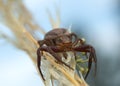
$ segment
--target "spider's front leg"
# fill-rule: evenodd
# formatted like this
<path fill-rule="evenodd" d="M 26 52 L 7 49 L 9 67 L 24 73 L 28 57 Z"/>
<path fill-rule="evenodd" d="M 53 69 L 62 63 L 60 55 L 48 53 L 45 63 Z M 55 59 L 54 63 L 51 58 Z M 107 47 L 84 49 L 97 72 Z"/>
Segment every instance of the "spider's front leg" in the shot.
<path fill-rule="evenodd" d="M 44 77 L 40 68 L 41 64 L 41 48 L 38 48 L 37 51 L 37 66 L 41 76 L 44 81 L 45 81 Z"/>
<path fill-rule="evenodd" d="M 97 60 L 95 50 L 91 45 L 87 45 L 85 44 L 74 48 L 75 51 L 84 52 L 89 53 L 88 67 L 88 71 L 85 77 L 85 79 L 86 79 L 91 69 L 92 63 L 94 60 L 95 64 L 95 72 L 96 74 L 97 64 Z"/>
<path fill-rule="evenodd" d="M 39 52 L 44 51 L 49 53 L 59 62 L 57 63 L 61 63 L 73 70 L 73 68 L 68 65 L 64 62 L 62 60 L 60 56 L 57 56 L 59 55 L 55 53 L 62 52 L 63 52 L 63 49 L 60 48 L 55 46 L 40 46 L 42 47 L 38 48 L 37 53 L 37 66 L 41 75 L 43 79 L 44 80 L 45 80 L 42 73 L 40 68 L 41 64 L 41 53 Z"/>

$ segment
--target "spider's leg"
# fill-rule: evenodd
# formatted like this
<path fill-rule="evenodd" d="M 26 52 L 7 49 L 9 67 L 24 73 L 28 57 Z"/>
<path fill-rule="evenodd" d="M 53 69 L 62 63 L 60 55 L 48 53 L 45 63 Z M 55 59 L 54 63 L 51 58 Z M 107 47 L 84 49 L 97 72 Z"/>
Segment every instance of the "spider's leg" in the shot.
<path fill-rule="evenodd" d="M 96 76 L 97 68 L 97 58 L 96 53 L 94 48 L 91 48 L 92 53 L 91 51 L 91 53 L 93 58 L 92 60 L 94 61 L 95 65 L 95 74 Z"/>
<path fill-rule="evenodd" d="M 88 70 L 85 76 L 85 80 L 86 79 L 91 69 L 92 65 L 92 61 L 91 54 L 90 54 L 89 58 L 90 57 L 88 61 Z"/>
<path fill-rule="evenodd" d="M 75 47 L 74 50 L 81 52 L 89 52 L 90 54 L 88 60 L 89 58 L 88 65 L 88 71 L 85 77 L 85 79 L 86 79 L 91 69 L 92 63 L 93 60 L 95 64 L 95 72 L 96 74 L 97 63 L 96 65 L 97 61 L 95 50 L 92 46 L 88 45 L 84 45 L 86 44 L 79 46 L 80 47 Z"/>
<path fill-rule="evenodd" d="M 42 72 L 40 68 L 41 64 L 41 57 L 40 48 L 38 48 L 37 53 L 37 66 L 40 73 L 43 80 L 45 81 L 44 77 L 43 76 Z"/>
<path fill-rule="evenodd" d="M 71 46 L 73 46 L 77 45 L 78 41 L 79 41 L 77 35 L 74 33 L 72 33 L 70 34 L 71 38 L 71 42 L 73 38 L 71 37 L 74 37 L 74 41 L 72 43 L 73 45 Z"/>
<path fill-rule="evenodd" d="M 90 48 L 89 47 L 90 52 L 88 64 L 88 71 L 85 77 L 85 79 L 86 79 L 90 71 L 92 65 L 92 61 L 94 61 L 95 65 L 95 74 L 96 76 L 97 66 L 97 60 L 95 50 L 93 47 L 89 46 Z"/>

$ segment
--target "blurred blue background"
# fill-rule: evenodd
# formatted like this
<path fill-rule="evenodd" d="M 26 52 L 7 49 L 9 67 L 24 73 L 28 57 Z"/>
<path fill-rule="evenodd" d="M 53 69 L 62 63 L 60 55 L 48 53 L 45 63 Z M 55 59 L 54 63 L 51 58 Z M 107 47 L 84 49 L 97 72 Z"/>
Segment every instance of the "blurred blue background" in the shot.
<path fill-rule="evenodd" d="M 72 23 L 72 32 L 74 32 L 81 37 L 86 39 L 86 43 L 90 44 L 94 46 L 96 50 L 98 61 L 97 77 L 94 77 L 94 70 L 90 72 L 90 74 L 87 80 L 88 84 L 91 86 L 120 86 L 120 66 L 119 68 L 120 62 L 120 38 L 119 40 L 120 34 L 120 29 L 118 28 L 120 15 L 119 14 L 119 3 L 118 5 L 119 0 L 24 0 L 24 3 L 32 14 L 34 18 L 39 25 L 44 28 L 46 32 L 52 29 L 51 25 L 48 18 L 48 13 L 47 15 L 46 9 L 49 9 L 52 14 L 53 18 L 56 19 L 55 9 L 60 8 L 61 23 L 60 27 L 68 28 Z M 43 85 L 31 61 L 28 56 L 27 54 L 22 51 L 15 48 L 14 46 L 3 39 L 0 39 L 0 86 L 43 86 Z M 6 28 L 5 26 L 1 25 L 0 24 L 0 28 Z M 40 38 L 42 39 L 44 35 L 43 34 Z M 9 31 L 8 34 L 10 34 Z"/>

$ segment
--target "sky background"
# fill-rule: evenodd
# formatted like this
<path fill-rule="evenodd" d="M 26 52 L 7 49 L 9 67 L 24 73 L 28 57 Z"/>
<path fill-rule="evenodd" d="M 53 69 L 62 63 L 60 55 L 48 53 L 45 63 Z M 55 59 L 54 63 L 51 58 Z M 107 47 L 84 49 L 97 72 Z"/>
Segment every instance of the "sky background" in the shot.
<path fill-rule="evenodd" d="M 54 18 L 56 18 L 56 14 L 55 13 L 56 7 L 60 8 L 61 23 L 61 27 L 63 27 L 68 28 L 72 23 L 72 31 L 74 32 L 81 37 L 83 37 L 86 39 L 86 43 L 88 43 L 94 46 L 96 50 L 97 54 L 98 62 L 98 70 L 97 75 L 94 79 L 92 71 L 90 74 L 87 81 L 91 86 L 120 86 L 120 81 L 119 83 L 120 77 L 120 67 L 119 69 L 120 61 L 120 52 L 119 54 L 120 48 L 120 38 L 119 40 L 120 35 L 120 31 L 118 27 L 119 18 L 118 9 L 119 11 L 117 0 L 24 0 L 24 3 L 32 14 L 34 18 L 39 25 L 44 28 L 46 32 L 52 29 L 51 25 L 48 19 L 48 16 L 45 9 L 49 9 L 52 14 Z M 0 39 L 0 86 L 43 86 L 43 85 L 36 71 L 34 66 L 26 53 L 16 48 L 5 40 L 4 39 Z M 4 32 L 10 35 L 10 31 L 5 29 L 6 30 L 1 30 Z M 4 25 L 0 24 L 0 28 L 6 28 Z M 40 35 L 41 40 L 42 39 L 44 35 Z"/>

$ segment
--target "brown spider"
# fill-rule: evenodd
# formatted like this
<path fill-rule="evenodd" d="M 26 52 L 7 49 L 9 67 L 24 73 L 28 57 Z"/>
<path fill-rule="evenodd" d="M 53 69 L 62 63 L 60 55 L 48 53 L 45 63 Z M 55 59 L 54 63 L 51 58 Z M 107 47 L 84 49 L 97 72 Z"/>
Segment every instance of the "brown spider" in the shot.
<path fill-rule="evenodd" d="M 69 33 L 66 29 L 62 28 L 57 28 L 53 30 L 52 30 L 45 34 L 44 40 L 39 40 L 38 43 L 40 46 L 37 51 L 37 66 L 41 75 L 43 80 L 45 80 L 42 73 L 40 68 L 41 64 L 41 57 L 42 53 L 40 52 L 44 51 L 50 53 L 57 61 L 58 62 L 62 64 L 63 64 L 71 69 L 74 69 L 72 68 L 64 62 L 63 63 L 62 58 L 56 53 L 63 53 L 64 58 L 67 58 L 66 54 L 67 56 L 66 52 L 71 51 L 75 52 L 73 53 L 80 52 L 85 52 L 86 54 L 89 53 L 88 60 L 89 58 L 88 63 L 88 71 L 86 75 L 85 74 L 85 79 L 86 79 L 91 69 L 92 63 L 93 60 L 95 63 L 95 69 L 96 71 L 97 63 L 96 65 L 97 61 L 95 50 L 92 46 L 84 43 L 82 39 L 78 38 L 76 34 L 72 33 Z"/>

